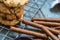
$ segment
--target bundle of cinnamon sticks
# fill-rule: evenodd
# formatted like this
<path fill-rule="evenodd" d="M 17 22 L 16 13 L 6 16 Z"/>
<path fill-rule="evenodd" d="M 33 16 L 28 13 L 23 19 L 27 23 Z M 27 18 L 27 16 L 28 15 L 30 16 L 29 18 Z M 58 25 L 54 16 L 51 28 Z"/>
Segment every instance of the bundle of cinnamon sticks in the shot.
<path fill-rule="evenodd" d="M 58 38 L 56 35 L 59 35 L 60 34 L 60 19 L 57 19 L 57 18 L 33 18 L 32 21 L 29 21 L 22 19 L 22 23 L 26 24 L 26 25 L 30 25 L 31 26 L 42 30 L 41 31 L 43 31 L 44 32 L 44 34 L 39 32 L 35 32 L 35 31 L 27 30 L 27 29 L 15 28 L 15 27 L 11 27 L 10 30 L 14 31 L 19 33 L 25 33 L 26 34 L 32 35 L 43 39 L 43 38 L 46 38 L 47 39 L 48 37 L 51 37 L 53 40 L 60 40 L 60 38 Z M 57 34 L 55 35 L 55 34 Z"/>

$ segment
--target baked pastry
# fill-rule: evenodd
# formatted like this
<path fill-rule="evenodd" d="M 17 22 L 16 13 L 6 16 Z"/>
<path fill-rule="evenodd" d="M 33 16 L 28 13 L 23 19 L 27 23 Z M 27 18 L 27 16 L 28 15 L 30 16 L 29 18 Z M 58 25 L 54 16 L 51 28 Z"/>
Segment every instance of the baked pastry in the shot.
<path fill-rule="evenodd" d="M 14 7 L 20 7 L 18 6 L 23 5 L 29 0 L 3 0 L 3 2 L 7 5 L 5 6 Z"/>
<path fill-rule="evenodd" d="M 8 25 L 8 26 L 13 26 L 20 22 L 23 16 L 23 11 L 24 11 L 24 5 L 26 1 L 24 0 L 24 4 L 22 4 L 23 3 L 23 0 L 0 0 L 0 22 L 1 24 Z M 22 4 L 22 5 L 21 4 Z M 20 5 L 20 6 L 19 5 Z"/>

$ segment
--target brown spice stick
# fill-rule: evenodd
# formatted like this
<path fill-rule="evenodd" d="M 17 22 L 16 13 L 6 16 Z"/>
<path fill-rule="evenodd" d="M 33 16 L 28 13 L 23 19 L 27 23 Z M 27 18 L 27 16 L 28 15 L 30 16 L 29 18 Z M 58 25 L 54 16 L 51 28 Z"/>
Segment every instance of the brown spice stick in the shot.
<path fill-rule="evenodd" d="M 22 23 L 32 26 L 37 28 L 41 28 L 45 33 L 46 31 L 46 34 L 50 36 L 53 40 L 59 40 L 56 36 L 47 29 L 46 26 L 40 25 L 36 23 L 30 22 L 31 21 L 22 20 Z"/>
<path fill-rule="evenodd" d="M 47 29 L 56 34 L 60 34 L 60 31 L 56 30 L 52 28 L 47 27 Z"/>
<path fill-rule="evenodd" d="M 33 21 L 36 23 L 46 25 L 58 25 L 58 23 L 47 22 L 41 21 Z M 47 27 L 47 29 L 48 29 L 52 32 L 56 34 L 60 34 L 60 31 L 56 30 L 52 28 Z M 57 28 L 59 27 L 54 27 Z"/>
<path fill-rule="evenodd" d="M 51 26 L 55 26 L 60 25 L 60 23 L 49 22 L 39 21 L 34 21 L 34 22 L 39 24 Z M 56 30 L 55 31 L 55 29 L 59 29 L 60 29 L 60 27 L 53 27 L 56 28 L 54 29 L 50 28 L 48 26 L 48 29 L 52 32 L 56 34 L 60 34 L 60 31 Z"/>
<path fill-rule="evenodd" d="M 49 22 L 41 21 L 33 21 L 36 23 L 48 26 L 53 26 L 51 27 L 56 26 L 54 27 L 60 26 L 60 23 L 53 22 Z"/>
<path fill-rule="evenodd" d="M 42 21 L 53 22 L 60 22 L 60 19 L 56 18 L 33 18 L 32 21 Z"/>
<path fill-rule="evenodd" d="M 51 25 L 53 23 L 48 22 L 38 21 L 34 21 L 35 23 L 47 25 Z M 48 29 L 52 32 L 56 34 L 60 34 L 60 31 L 56 30 L 52 28 L 50 28 L 46 26 L 47 28 Z M 54 22 L 54 24 L 55 24 L 55 23 Z"/>
<path fill-rule="evenodd" d="M 41 38 L 46 38 L 48 37 L 44 34 L 32 31 L 24 29 L 13 27 L 11 27 L 10 30 L 20 33 L 23 33 L 35 36 Z"/>
<path fill-rule="evenodd" d="M 59 27 L 55 27 L 55 29 L 60 29 L 60 25 Z"/>

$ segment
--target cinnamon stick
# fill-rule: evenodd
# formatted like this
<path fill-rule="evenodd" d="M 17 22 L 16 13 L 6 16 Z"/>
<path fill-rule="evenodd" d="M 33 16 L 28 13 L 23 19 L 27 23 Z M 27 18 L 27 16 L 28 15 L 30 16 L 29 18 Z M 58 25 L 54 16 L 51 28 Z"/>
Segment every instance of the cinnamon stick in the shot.
<path fill-rule="evenodd" d="M 53 22 L 60 22 L 60 19 L 56 18 L 33 18 L 32 21 L 42 21 Z"/>
<path fill-rule="evenodd" d="M 35 36 L 41 38 L 46 38 L 48 37 L 44 34 L 32 31 L 24 29 L 13 27 L 11 27 L 10 30 L 20 33 L 23 33 Z"/>
<path fill-rule="evenodd" d="M 41 25 L 36 23 L 30 22 L 31 21 L 22 20 L 22 23 L 32 26 L 38 28 L 42 29 L 42 30 L 54 40 L 59 40 L 56 36 L 47 29 L 46 26 Z"/>
<path fill-rule="evenodd" d="M 57 30 L 52 28 L 47 27 L 47 29 L 51 31 L 51 32 L 56 34 L 60 34 L 60 31 Z"/>
<path fill-rule="evenodd" d="M 47 25 L 56 24 L 54 23 L 46 22 L 40 21 L 34 21 L 35 23 Z M 56 34 L 60 34 L 60 31 L 56 30 L 52 28 L 50 28 L 46 26 L 47 28 L 48 29 L 52 32 Z M 57 28 L 59 27 L 54 27 Z"/>
<path fill-rule="evenodd" d="M 55 27 L 55 29 L 60 29 L 60 25 L 59 27 Z"/>
<path fill-rule="evenodd" d="M 51 27 L 55 26 L 54 27 L 60 26 L 60 23 L 53 22 L 49 22 L 41 21 L 33 21 L 36 23 L 48 26 L 53 26 Z"/>

